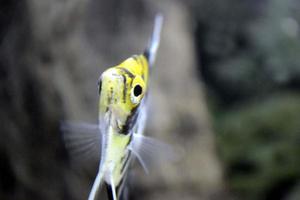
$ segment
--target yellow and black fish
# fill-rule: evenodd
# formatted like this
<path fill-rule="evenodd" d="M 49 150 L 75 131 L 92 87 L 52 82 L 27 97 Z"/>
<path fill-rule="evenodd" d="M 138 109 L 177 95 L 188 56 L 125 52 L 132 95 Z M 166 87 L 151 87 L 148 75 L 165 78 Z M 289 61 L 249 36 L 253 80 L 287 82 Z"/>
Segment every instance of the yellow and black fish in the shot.
<path fill-rule="evenodd" d="M 65 123 L 63 127 L 66 133 L 65 138 L 68 147 L 76 151 L 78 149 L 94 149 L 87 152 L 95 151 L 100 160 L 99 169 L 88 199 L 95 200 L 103 182 L 107 186 L 109 199 L 116 200 L 121 198 L 127 174 L 129 165 L 134 157 L 136 156 L 147 173 L 148 171 L 148 161 L 172 156 L 172 151 L 169 146 L 162 143 L 156 140 L 143 135 L 145 125 L 147 110 L 147 103 L 149 72 L 153 66 L 159 44 L 163 18 L 161 15 L 157 15 L 155 19 L 154 29 L 148 46 L 143 54 L 133 56 L 127 59 L 117 66 L 110 68 L 103 72 L 99 79 L 99 124 L 95 125 L 80 123 Z M 84 133 L 83 137 L 69 133 L 77 129 Z"/>

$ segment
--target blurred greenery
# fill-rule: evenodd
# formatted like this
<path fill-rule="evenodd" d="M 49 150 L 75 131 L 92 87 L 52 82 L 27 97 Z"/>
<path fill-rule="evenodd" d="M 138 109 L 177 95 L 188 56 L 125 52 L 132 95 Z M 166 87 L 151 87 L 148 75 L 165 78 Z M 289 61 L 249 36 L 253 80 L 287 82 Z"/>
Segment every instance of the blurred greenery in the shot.
<path fill-rule="evenodd" d="M 197 39 L 197 48 L 199 56 L 200 71 L 209 89 L 213 91 L 223 103 L 230 105 L 242 101 L 247 101 L 253 97 L 262 96 L 266 94 L 283 88 L 287 89 L 300 87 L 300 60 L 298 55 L 300 51 L 299 28 L 299 3 L 295 1 L 282 1 L 278 0 L 270 1 L 244 1 L 229 0 L 225 1 L 212 1 L 216 3 L 202 2 L 193 4 L 192 9 L 194 12 L 196 22 L 195 29 L 195 35 Z"/>
<path fill-rule="evenodd" d="M 300 176 L 300 122 L 300 95 L 287 94 L 283 95 L 282 94 L 269 97 L 261 102 L 248 104 L 229 112 L 225 113 L 217 119 L 215 126 L 218 136 L 218 141 L 219 151 L 227 169 L 227 177 L 233 190 L 243 195 L 243 199 L 274 199 L 270 197 L 278 199 L 278 195 L 282 195 L 281 192 L 285 192 L 286 186 L 290 186 L 295 184 Z"/>
<path fill-rule="evenodd" d="M 204 80 L 208 93 L 208 100 L 217 135 L 218 150 L 225 167 L 225 175 L 231 192 L 242 199 L 286 199 L 291 192 L 295 193 L 294 188 L 300 184 L 300 145 L 300 59 L 299 55 L 300 49 L 299 24 L 300 20 L 300 2 L 293 0 L 253 1 L 249 0 L 241 1 L 234 0 L 216 1 L 190 1 L 195 21 L 195 33 L 199 62 L 199 71 Z"/>

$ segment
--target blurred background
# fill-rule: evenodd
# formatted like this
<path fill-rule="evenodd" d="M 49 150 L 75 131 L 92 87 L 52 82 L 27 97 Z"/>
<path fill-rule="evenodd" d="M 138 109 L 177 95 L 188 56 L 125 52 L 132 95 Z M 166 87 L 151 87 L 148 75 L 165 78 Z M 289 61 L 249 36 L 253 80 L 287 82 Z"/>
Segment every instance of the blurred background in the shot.
<path fill-rule="evenodd" d="M 159 11 L 165 18 L 161 43 L 155 68 L 151 76 L 150 110 L 146 134 L 185 150 L 185 154 L 179 162 L 158 167 L 147 176 L 138 164 L 134 166 L 130 175 L 130 199 L 152 200 L 156 199 L 175 200 L 183 199 L 192 200 L 251 199 L 260 200 L 296 200 L 300 199 L 300 47 L 299 27 L 300 17 L 300 2 L 296 0 L 211 0 L 164 1 L 136 0 L 129 1 L 79 0 L 1 0 L 0 5 L 0 194 L 0 199 L 11 200 L 39 199 L 50 200 L 54 199 L 77 200 L 86 199 L 97 171 L 97 163 L 93 161 L 74 161 L 65 148 L 59 126 L 60 121 L 68 119 L 97 123 L 97 79 L 104 70 L 119 63 L 131 55 L 143 52 L 152 30 L 154 17 Z M 107 198 L 103 190 L 101 199 Z"/>

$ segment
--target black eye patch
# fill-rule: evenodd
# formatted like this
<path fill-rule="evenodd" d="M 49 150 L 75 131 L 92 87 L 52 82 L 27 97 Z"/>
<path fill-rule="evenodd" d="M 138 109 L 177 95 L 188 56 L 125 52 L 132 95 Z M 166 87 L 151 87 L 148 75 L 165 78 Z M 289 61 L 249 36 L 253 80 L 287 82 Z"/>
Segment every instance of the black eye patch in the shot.
<path fill-rule="evenodd" d="M 102 81 L 103 80 L 99 79 L 97 85 L 98 83 L 98 93 L 100 94 L 101 93 L 102 85 Z"/>
<path fill-rule="evenodd" d="M 137 97 L 142 94 L 142 87 L 140 85 L 136 85 L 134 88 L 134 91 L 133 92 L 135 97 Z"/>

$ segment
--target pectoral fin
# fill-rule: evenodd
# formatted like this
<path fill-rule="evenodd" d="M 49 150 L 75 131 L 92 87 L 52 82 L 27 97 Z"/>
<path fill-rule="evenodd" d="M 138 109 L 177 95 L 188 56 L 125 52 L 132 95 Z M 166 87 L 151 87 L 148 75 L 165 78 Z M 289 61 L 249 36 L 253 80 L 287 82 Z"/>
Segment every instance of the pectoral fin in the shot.
<path fill-rule="evenodd" d="M 69 151 L 71 156 L 76 160 L 81 161 L 87 159 L 91 159 L 95 161 L 99 161 L 101 153 L 101 140 L 102 136 L 99 129 L 97 124 L 92 124 L 81 122 L 74 122 L 66 121 L 61 123 L 61 130 L 63 133 L 63 138 L 65 142 L 66 146 Z"/>
<path fill-rule="evenodd" d="M 138 134 L 133 134 L 133 139 L 129 146 L 128 147 L 138 159 L 140 163 L 143 167 L 146 173 L 150 172 L 149 171 L 149 167 L 151 167 L 155 165 L 165 164 L 165 162 L 173 162 L 177 161 L 181 157 L 179 153 L 170 145 L 162 142 L 153 138 L 152 138 Z"/>

